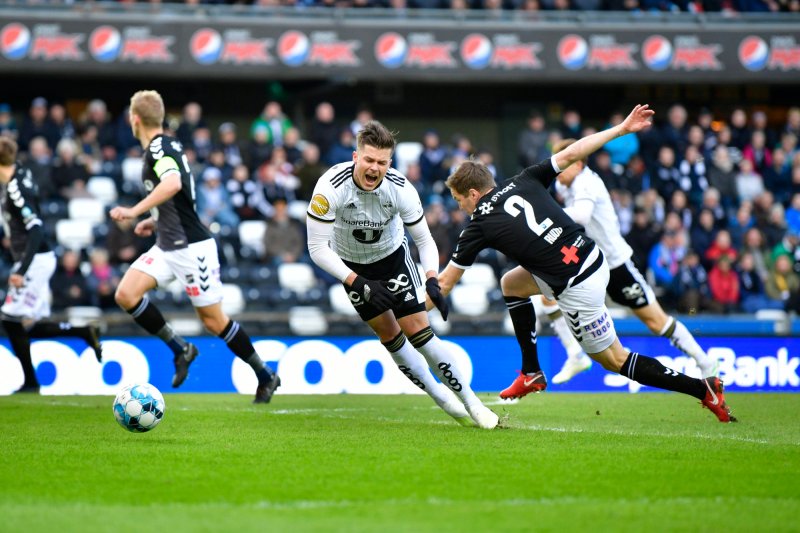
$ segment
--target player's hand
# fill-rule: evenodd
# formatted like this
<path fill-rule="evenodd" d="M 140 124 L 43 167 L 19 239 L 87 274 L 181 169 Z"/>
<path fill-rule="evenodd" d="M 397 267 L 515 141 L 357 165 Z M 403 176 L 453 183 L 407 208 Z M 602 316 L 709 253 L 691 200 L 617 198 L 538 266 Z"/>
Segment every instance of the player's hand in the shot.
<path fill-rule="evenodd" d="M 8 284 L 16 288 L 20 288 L 24 286 L 25 280 L 23 275 L 17 273 L 13 273 L 9 275 Z"/>
<path fill-rule="evenodd" d="M 431 277 L 426 279 L 426 293 L 437 309 L 439 310 L 443 320 L 447 320 L 449 313 L 449 305 L 446 298 L 442 293 L 437 277 Z"/>
<path fill-rule="evenodd" d="M 643 105 L 636 105 L 635 107 L 628 116 L 621 124 L 622 128 L 625 133 L 632 133 L 642 131 L 652 125 L 652 117 L 654 116 L 655 112 L 649 108 L 648 103 Z"/>
<path fill-rule="evenodd" d="M 351 285 L 352 289 L 362 296 L 364 300 L 380 310 L 387 310 L 392 308 L 399 301 L 398 296 L 394 294 L 390 291 L 386 282 L 367 279 L 361 276 L 357 276 Z"/>
<path fill-rule="evenodd" d="M 155 230 L 155 225 L 154 221 L 150 217 L 137 223 L 134 229 L 134 234 L 141 237 L 148 237 L 152 235 Z"/>
<path fill-rule="evenodd" d="M 116 221 L 121 221 L 129 219 L 133 219 L 137 217 L 131 208 L 120 206 L 112 208 L 109 214 L 112 219 Z"/>

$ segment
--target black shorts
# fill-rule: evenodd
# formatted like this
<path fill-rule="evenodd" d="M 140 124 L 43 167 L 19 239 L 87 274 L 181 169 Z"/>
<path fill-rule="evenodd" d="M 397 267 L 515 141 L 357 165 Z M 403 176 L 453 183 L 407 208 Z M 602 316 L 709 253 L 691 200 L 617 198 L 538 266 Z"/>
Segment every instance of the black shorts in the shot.
<path fill-rule="evenodd" d="M 359 275 L 370 280 L 382 280 L 388 282 L 390 291 L 400 296 L 401 302 L 395 305 L 392 309 L 396 318 L 411 315 L 425 310 L 425 299 L 420 300 L 418 294 L 425 294 L 420 290 L 423 286 L 422 280 L 416 265 L 409 252 L 407 239 L 394 253 L 372 264 L 363 264 L 344 261 L 346 265 Z M 363 321 L 367 321 L 378 316 L 384 312 L 362 299 L 360 295 L 345 285 L 350 301 Z"/>
<path fill-rule="evenodd" d="M 610 271 L 610 279 L 607 288 L 607 293 L 613 301 L 625 307 L 632 309 L 640 309 L 656 301 L 652 289 L 629 258 L 626 262 Z"/>

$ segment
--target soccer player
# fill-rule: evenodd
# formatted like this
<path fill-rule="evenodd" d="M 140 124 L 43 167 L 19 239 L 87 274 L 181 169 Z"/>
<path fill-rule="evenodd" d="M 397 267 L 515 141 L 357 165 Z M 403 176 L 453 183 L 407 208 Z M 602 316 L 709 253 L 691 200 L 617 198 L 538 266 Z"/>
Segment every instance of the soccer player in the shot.
<path fill-rule="evenodd" d="M 608 266 L 600 249 L 550 196 L 547 189 L 557 176 L 575 162 L 582 160 L 611 140 L 649 127 L 654 113 L 647 105 L 637 105 L 623 122 L 609 129 L 587 136 L 555 154 L 552 158 L 529 167 L 499 188 L 486 167 L 474 161 L 463 162 L 446 182 L 455 200 L 473 218 L 461 234 L 451 261 L 439 277 L 441 292 L 447 295 L 482 249 L 491 247 L 514 259 L 529 273 L 525 292 L 510 295 L 524 298 L 539 293 L 556 300 L 570 322 L 573 333 L 585 352 L 609 371 L 616 372 L 642 384 L 696 396 L 722 423 L 735 421 L 725 401 L 722 382 L 716 377 L 696 379 L 665 367 L 654 358 L 626 350 L 619 341 L 604 301 L 609 278 Z"/>
<path fill-rule="evenodd" d="M 173 352 L 175 369 L 171 386 L 179 387 L 187 377 L 190 365 L 199 354 L 196 346 L 175 333 L 145 293 L 158 286 L 164 286 L 176 278 L 182 283 L 198 315 L 206 329 L 223 339 L 233 353 L 252 367 L 258 379 L 254 403 L 268 403 L 281 380 L 261 359 L 240 324 L 227 316 L 221 308 L 222 289 L 219 273 L 220 268 L 216 243 L 199 220 L 195 206 L 195 183 L 187 158 L 179 141 L 163 134 L 164 106 L 160 93 L 153 91 L 139 91 L 132 96 L 129 110 L 132 132 L 144 148 L 142 180 L 148 195 L 132 207 L 116 206 L 110 212 L 111 218 L 118 221 L 136 218 L 149 211 L 150 217 L 138 222 L 134 230 L 137 235 L 145 237 L 157 233 L 157 243 L 134 262 L 124 275 L 115 294 L 116 301 L 146 331 L 163 339 Z"/>
<path fill-rule="evenodd" d="M 103 359 L 98 328 L 93 325 L 77 327 L 65 322 L 56 323 L 40 319 L 50 316 L 50 304 L 48 298 L 50 280 L 56 268 L 56 257 L 46 241 L 42 221 L 39 215 L 38 188 L 29 169 L 16 160 L 18 150 L 17 143 L 4 135 L 0 140 L 0 207 L 2 211 L 5 234 L 10 240 L 11 253 L 15 262 L 8 280 L 8 288 L 5 302 L 0 309 L 3 324 L 14 352 L 21 364 L 24 375 L 24 382 L 18 393 L 39 393 L 39 385 L 31 359 L 30 338 L 75 337 L 83 339 L 94 351 L 99 363 Z"/>
<path fill-rule="evenodd" d="M 695 360 L 704 378 L 716 375 L 718 365 L 710 360 L 683 323 L 665 313 L 650 287 L 631 260 L 633 251 L 621 235 L 619 222 L 608 192 L 601 178 L 586 166 L 585 160 L 579 160 L 557 175 L 556 188 L 564 200 L 566 213 L 577 223 L 584 227 L 586 235 L 592 239 L 604 254 L 610 271 L 610 281 L 606 291 L 613 301 L 630 309 L 655 334 L 668 338 L 673 345 Z M 529 299 L 521 296 L 530 285 L 530 276 L 524 268 L 516 267 L 503 276 L 500 282 L 512 313 L 512 322 L 521 328 L 517 337 L 528 338 L 531 333 L 529 320 L 520 309 L 526 307 L 528 316 L 533 311 Z M 520 398 L 531 392 L 539 392 L 547 386 L 542 370 L 529 374 L 525 371 L 539 364 L 529 360 L 536 357 L 536 346 L 523 349 L 523 371 L 508 388 L 500 393 L 501 398 Z M 565 345 L 569 354 L 560 372 L 553 377 L 553 383 L 563 383 L 591 366 L 591 359 L 581 351 L 572 351 Z M 569 330 L 555 301 L 542 298 L 543 309 L 551 318 L 555 318 L 554 327 Z M 572 138 L 557 142 L 553 149 L 554 154 L 577 142 Z"/>
<path fill-rule="evenodd" d="M 426 273 L 425 291 L 446 320 L 448 312 L 447 302 L 440 292 L 438 281 L 438 251 L 426 222 L 418 193 L 404 176 L 389 166 L 396 142 L 392 133 L 378 121 L 369 121 L 357 134 L 357 148 L 351 160 L 335 165 L 318 179 L 309 207 L 307 222 L 308 245 L 312 261 L 342 282 L 354 307 L 362 318 L 374 331 L 402 372 L 416 385 L 427 393 L 448 414 L 464 425 L 477 424 L 480 428 L 492 429 L 498 425 L 498 416 L 482 404 L 463 377 L 454 357 L 430 327 L 421 293 L 423 282 L 410 255 L 404 227 L 408 229 L 418 248 L 423 269 Z M 426 367 L 424 360 L 446 386 L 437 383 Z"/>

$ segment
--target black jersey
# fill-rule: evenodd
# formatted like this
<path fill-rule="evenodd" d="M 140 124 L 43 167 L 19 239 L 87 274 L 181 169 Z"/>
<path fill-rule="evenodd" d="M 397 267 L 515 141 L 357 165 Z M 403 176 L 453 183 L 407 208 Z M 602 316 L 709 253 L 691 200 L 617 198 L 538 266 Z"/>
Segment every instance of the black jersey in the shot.
<path fill-rule="evenodd" d="M 471 220 L 461 234 L 451 260 L 456 266 L 467 267 L 473 264 L 479 252 L 486 248 L 493 248 L 518 262 L 522 266 L 543 280 L 558 293 L 566 286 L 570 279 L 578 274 L 581 267 L 594 246 L 594 242 L 584 234 L 583 229 L 568 216 L 547 191 L 557 174 L 550 159 L 526 169 L 521 173 L 488 192 L 478 201 Z"/>
<path fill-rule="evenodd" d="M 43 226 L 39 213 L 38 188 L 29 169 L 17 162 L 14 174 L 8 184 L 2 188 L 2 204 L 3 220 L 7 235 L 10 239 L 12 256 L 15 261 L 21 261 L 25 254 L 28 232 L 35 226 Z M 36 253 L 49 252 L 50 248 L 43 237 Z"/>
<path fill-rule="evenodd" d="M 167 251 L 186 248 L 188 244 L 212 238 L 198 217 L 195 207 L 195 185 L 188 161 L 181 144 L 177 139 L 159 133 L 151 141 L 144 155 L 143 178 L 144 186 L 148 195 L 160 182 L 162 176 L 169 172 L 176 171 L 180 173 L 182 188 L 171 198 L 150 211 L 156 223 L 157 233 L 157 245 L 163 250 Z"/>

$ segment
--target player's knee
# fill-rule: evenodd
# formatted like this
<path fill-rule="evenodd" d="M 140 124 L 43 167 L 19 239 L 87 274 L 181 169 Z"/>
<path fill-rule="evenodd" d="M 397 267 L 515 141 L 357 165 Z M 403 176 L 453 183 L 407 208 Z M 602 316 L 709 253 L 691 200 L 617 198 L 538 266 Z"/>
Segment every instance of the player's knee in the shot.
<path fill-rule="evenodd" d="M 124 285 L 119 285 L 116 290 L 114 295 L 116 303 L 123 309 L 127 311 L 136 305 L 141 297 L 141 296 L 135 294 Z"/>
<path fill-rule="evenodd" d="M 206 315 L 201 317 L 202 323 L 206 330 L 213 334 L 218 336 L 223 330 L 227 324 L 229 319 L 223 315 L 223 316 L 210 315 Z"/>
<path fill-rule="evenodd" d="M 509 271 L 501 276 L 500 283 L 501 289 L 504 296 L 513 296 L 524 297 L 530 295 L 524 294 L 524 288 L 520 286 L 518 281 L 513 274 L 513 271 Z"/>

